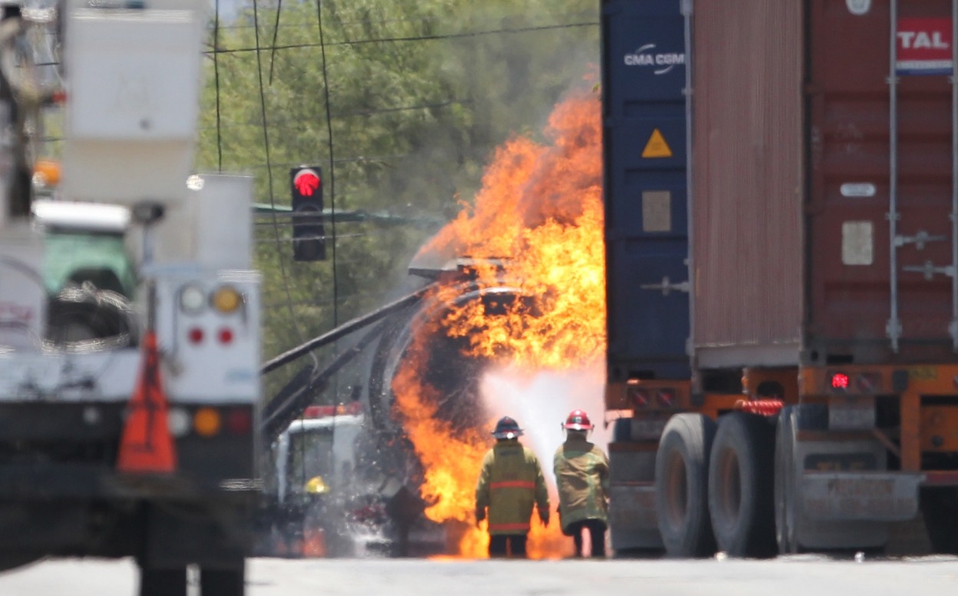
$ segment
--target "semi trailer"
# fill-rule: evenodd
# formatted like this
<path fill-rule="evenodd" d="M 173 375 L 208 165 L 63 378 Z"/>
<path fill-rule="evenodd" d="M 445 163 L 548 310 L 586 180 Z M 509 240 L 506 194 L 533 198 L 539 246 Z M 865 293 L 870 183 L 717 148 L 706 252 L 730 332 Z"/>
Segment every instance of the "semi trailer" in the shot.
<path fill-rule="evenodd" d="M 604 0 L 602 4 L 602 76 L 606 228 L 608 341 L 606 407 L 617 419 L 611 449 L 611 543 L 618 550 L 663 548 L 671 556 L 770 556 L 809 550 L 883 550 L 898 527 L 924 523 L 919 541 L 936 552 L 958 551 L 958 129 L 958 72 L 954 52 L 958 6 L 950 0 L 769 0 L 693 1 Z"/>

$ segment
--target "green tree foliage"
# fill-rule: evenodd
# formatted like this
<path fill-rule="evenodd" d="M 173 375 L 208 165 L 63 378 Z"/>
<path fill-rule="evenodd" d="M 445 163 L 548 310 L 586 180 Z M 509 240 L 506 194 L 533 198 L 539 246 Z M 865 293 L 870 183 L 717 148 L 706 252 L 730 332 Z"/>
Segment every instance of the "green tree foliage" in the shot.
<path fill-rule="evenodd" d="M 385 226 L 371 223 L 337 223 L 335 230 L 335 276 L 332 262 L 292 263 L 291 227 L 287 218 L 257 218 L 256 263 L 264 273 L 264 357 L 268 358 L 384 302 L 404 281 L 406 267 L 418 248 L 438 228 L 432 222 L 451 218 L 479 187 L 483 166 L 494 148 L 514 133 L 537 134 L 555 102 L 598 62 L 598 3 L 594 0 L 326 0 L 321 7 L 324 49 L 320 47 L 319 6 L 314 0 L 267 0 L 241 6 L 235 14 L 211 21 L 197 163 L 199 169 L 250 173 L 256 177 L 257 202 L 289 205 L 288 169 L 303 163 L 323 166 L 328 208 L 333 190 L 336 210 L 386 211 L 424 222 Z M 271 381 L 267 395 L 286 377 Z M 325 49 L 326 77 L 321 50 Z"/>

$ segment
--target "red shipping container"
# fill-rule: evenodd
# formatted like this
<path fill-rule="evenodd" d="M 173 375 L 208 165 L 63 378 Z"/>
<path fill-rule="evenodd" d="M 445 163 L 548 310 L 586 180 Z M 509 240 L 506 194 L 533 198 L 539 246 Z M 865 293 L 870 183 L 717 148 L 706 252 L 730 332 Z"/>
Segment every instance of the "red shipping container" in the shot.
<path fill-rule="evenodd" d="M 775 365 L 904 362 L 947 362 L 955 360 L 953 199 L 952 98 L 952 20 L 950 0 L 807 0 L 725 0 L 694 3 L 692 57 L 693 79 L 693 147 L 692 160 L 694 304 L 693 339 L 699 368 Z M 891 54 L 893 9 L 896 24 L 894 69 Z M 897 218 L 890 222 L 894 187 Z"/>

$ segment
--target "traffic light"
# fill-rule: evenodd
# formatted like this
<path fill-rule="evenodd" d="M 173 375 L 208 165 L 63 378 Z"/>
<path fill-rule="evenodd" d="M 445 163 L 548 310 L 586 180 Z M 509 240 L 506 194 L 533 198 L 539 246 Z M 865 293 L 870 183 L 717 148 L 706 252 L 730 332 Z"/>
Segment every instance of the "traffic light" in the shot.
<path fill-rule="evenodd" d="M 302 166 L 290 169 L 290 184 L 292 199 L 294 261 L 317 261 L 326 259 L 326 252 L 324 228 L 322 223 L 323 201 L 322 194 L 323 188 L 321 168 L 313 166 Z"/>

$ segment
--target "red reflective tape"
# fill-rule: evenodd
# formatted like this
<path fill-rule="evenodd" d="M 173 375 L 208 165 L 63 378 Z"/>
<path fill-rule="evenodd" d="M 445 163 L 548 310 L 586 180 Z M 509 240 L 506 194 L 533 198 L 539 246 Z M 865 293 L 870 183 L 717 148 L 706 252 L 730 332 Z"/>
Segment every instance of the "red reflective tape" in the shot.
<path fill-rule="evenodd" d="M 531 528 L 529 523 L 512 523 L 508 524 L 489 524 L 489 531 L 506 530 L 523 530 L 527 531 Z"/>
<path fill-rule="evenodd" d="M 784 406 L 784 404 L 781 400 L 773 399 L 761 399 L 757 400 L 738 400 L 734 405 L 734 409 L 749 413 L 755 414 L 768 417 L 777 416 Z"/>
<path fill-rule="evenodd" d="M 535 483 L 531 481 L 502 481 L 500 482 L 494 482 L 490 484 L 490 489 L 507 488 L 518 488 L 535 489 Z"/>

